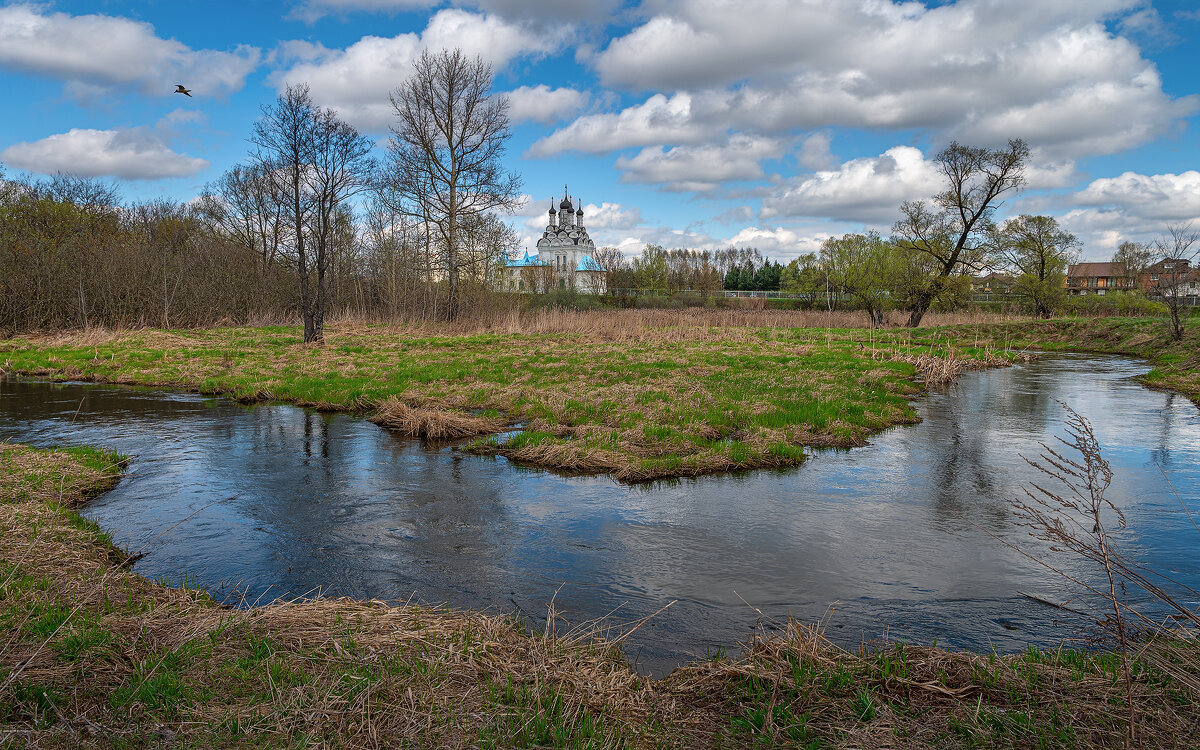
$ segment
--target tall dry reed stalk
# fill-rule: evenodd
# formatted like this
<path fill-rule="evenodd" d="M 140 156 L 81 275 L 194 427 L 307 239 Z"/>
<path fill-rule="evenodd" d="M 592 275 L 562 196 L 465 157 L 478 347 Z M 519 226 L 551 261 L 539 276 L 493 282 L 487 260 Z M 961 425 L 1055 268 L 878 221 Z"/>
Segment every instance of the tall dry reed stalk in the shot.
<path fill-rule="evenodd" d="M 655 336 L 693 339 L 706 336 L 719 337 L 724 329 L 743 328 L 868 329 L 870 321 L 857 311 L 790 310 L 739 308 L 630 309 L 623 308 L 584 310 L 549 308 L 522 310 L 515 306 L 490 306 L 467 311 L 455 322 L 435 321 L 417 314 L 380 315 L 349 309 L 331 313 L 326 319 L 330 327 L 341 331 L 368 328 L 394 328 L 426 335 L 523 334 L 579 334 L 614 340 L 641 338 L 649 332 Z M 1027 317 L 974 311 L 927 314 L 923 323 L 928 326 L 979 325 L 1027 320 Z M 301 325 L 297 314 L 265 310 L 246 314 L 244 321 L 223 318 L 197 328 L 246 326 L 253 327 Z M 155 327 L 152 322 L 141 325 L 124 324 L 118 327 L 90 326 L 85 332 L 106 340 L 124 331 Z M 38 340 L 64 335 L 77 339 L 81 331 L 57 328 L 25 333 Z M 888 316 L 882 328 L 898 329 L 903 327 L 895 316 Z"/>
<path fill-rule="evenodd" d="M 1136 649 L 1139 660 L 1199 689 L 1200 658 L 1194 648 L 1180 648 L 1180 643 L 1195 641 L 1194 629 L 1200 626 L 1200 610 L 1185 603 L 1199 596 L 1194 590 L 1127 557 L 1114 542 L 1114 536 L 1127 527 L 1125 514 L 1105 495 L 1115 475 L 1088 420 L 1065 403 L 1059 402 L 1067 414 L 1067 438 L 1059 438 L 1061 448 L 1042 444 L 1043 451 L 1036 459 L 1022 458 L 1044 478 L 1023 488 L 1024 498 L 1012 500 L 1012 506 L 1033 537 L 1049 543 L 1051 553 L 1065 553 L 1092 563 L 1092 569 L 1103 574 L 1104 584 L 1094 583 L 1087 574 L 1069 572 L 1065 566 L 1003 539 L 1004 543 L 1098 599 L 1101 604 L 1089 614 L 1097 625 L 1115 641 L 1119 653 L 1127 713 L 1126 747 L 1134 747 L 1138 741 L 1131 654 Z M 1126 592 L 1129 585 L 1148 594 L 1151 603 L 1166 607 L 1170 614 L 1162 618 L 1147 606 L 1131 604 Z M 1180 622 L 1193 630 L 1180 631 Z"/>
<path fill-rule="evenodd" d="M 1058 438 L 1063 446 L 1073 452 L 1072 457 L 1043 443 L 1043 453 L 1036 459 L 1022 458 L 1057 487 L 1053 488 L 1034 482 L 1022 489 L 1026 499 L 1014 499 L 1012 505 L 1036 538 L 1050 543 L 1053 549 L 1067 550 L 1096 564 L 1107 577 L 1107 590 L 1097 590 L 1091 584 L 1083 583 L 1088 589 L 1100 595 L 1113 619 L 1100 620 L 1115 636 L 1120 649 L 1121 671 L 1125 686 L 1128 717 L 1127 747 L 1136 743 L 1136 721 L 1129 661 L 1129 637 L 1123 603 L 1117 594 L 1117 571 L 1114 565 L 1115 553 L 1106 527 L 1107 515 L 1112 517 L 1118 529 L 1124 529 L 1127 523 L 1123 512 L 1104 496 L 1113 479 L 1113 471 L 1105 458 L 1089 421 L 1060 400 L 1067 413 L 1066 427 L 1069 439 Z"/>
<path fill-rule="evenodd" d="M 719 336 L 721 329 L 740 328 L 869 328 L 868 322 L 860 312 L 846 311 L 746 309 L 722 308 L 572 310 L 561 308 L 528 310 L 492 308 L 468 315 L 453 323 L 432 322 L 416 318 L 383 318 L 346 313 L 330 317 L 331 325 L 342 327 L 389 325 L 432 333 L 451 334 L 501 333 L 506 334 L 579 334 L 619 340 L 644 337 L 648 332 L 666 335 L 688 330 L 690 339 L 708 329 L 718 329 L 712 333 Z M 951 313 L 930 313 L 926 318 L 927 325 L 935 326 L 998 323 L 1024 319 L 1008 315 L 964 311 Z M 888 320 L 884 327 L 900 328 L 898 321 Z"/>

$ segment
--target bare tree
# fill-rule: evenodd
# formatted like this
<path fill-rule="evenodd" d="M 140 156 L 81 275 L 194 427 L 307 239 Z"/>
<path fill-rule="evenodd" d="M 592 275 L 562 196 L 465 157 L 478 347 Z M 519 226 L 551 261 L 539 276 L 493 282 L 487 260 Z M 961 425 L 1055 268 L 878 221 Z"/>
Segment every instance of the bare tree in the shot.
<path fill-rule="evenodd" d="M 366 203 L 366 217 L 364 238 L 366 246 L 366 272 L 372 280 L 372 298 L 379 307 L 393 318 L 410 317 L 426 320 L 436 308 L 438 288 L 434 282 L 435 264 L 427 251 L 427 228 L 425 224 L 397 214 L 376 198 Z"/>
<path fill-rule="evenodd" d="M 459 251 L 460 275 L 483 287 L 494 288 L 499 281 L 499 274 L 505 271 L 505 260 L 521 247 L 521 236 L 497 215 L 489 212 L 472 216 L 463 222 L 459 228 L 461 240 Z"/>
<path fill-rule="evenodd" d="M 1154 241 L 1155 255 L 1158 260 L 1153 267 L 1158 271 L 1157 292 L 1168 308 L 1170 332 L 1176 341 L 1181 341 L 1184 335 L 1187 313 L 1187 289 L 1190 285 L 1191 263 L 1197 259 L 1200 237 L 1189 224 L 1167 226 L 1167 236 L 1159 237 Z"/>
<path fill-rule="evenodd" d="M 548 293 L 554 289 L 556 273 L 554 267 L 548 264 L 539 264 L 523 268 L 521 274 L 521 288 L 534 293 Z"/>
<path fill-rule="evenodd" d="M 601 247 L 593 253 L 593 258 L 599 266 L 609 273 L 619 270 L 625 266 L 625 259 L 622 252 L 618 248 L 612 247 Z"/>
<path fill-rule="evenodd" d="M 1140 288 L 1140 279 L 1154 261 L 1154 252 L 1152 248 L 1144 244 L 1131 241 L 1125 241 L 1120 244 L 1112 259 L 1115 266 L 1115 272 L 1120 280 L 1122 289 L 1134 290 Z"/>
<path fill-rule="evenodd" d="M 992 240 L 993 259 L 998 266 L 1012 272 L 1017 276 L 1013 289 L 1014 293 L 1027 299 L 1033 306 L 1037 317 L 1050 318 L 1055 306 L 1066 295 L 1063 284 L 1068 266 L 1075 259 L 1080 242 L 1074 235 L 1060 228 L 1054 217 L 1022 215 L 1005 222 L 995 231 Z"/>
<path fill-rule="evenodd" d="M 920 201 L 905 202 L 901 207 L 902 217 L 893 227 L 893 243 L 902 250 L 928 256 L 936 262 L 936 272 L 912 300 L 908 325 L 915 328 L 954 274 L 982 270 L 985 259 L 985 239 L 992 224 L 991 218 L 1006 193 L 1019 189 L 1025 182 L 1023 172 L 1029 149 L 1024 140 L 1011 139 L 1006 149 L 990 149 L 966 146 L 953 142 L 938 154 L 935 161 L 946 182 L 946 189 L 934 197 L 932 206 Z"/>
<path fill-rule="evenodd" d="M 336 210 L 351 196 L 369 183 L 372 165 L 369 155 L 371 143 L 350 125 L 340 120 L 332 110 L 321 110 L 313 104 L 307 85 L 287 86 L 274 105 L 263 107 L 263 117 L 256 123 L 252 141 L 258 148 L 252 158 L 255 166 L 272 177 L 284 201 L 285 213 L 291 225 L 291 237 L 298 276 L 305 343 L 323 341 L 324 319 L 328 301 L 326 278 L 330 256 L 330 245 Z"/>
<path fill-rule="evenodd" d="M 115 208 L 120 200 L 119 191 L 114 183 L 95 178 L 83 177 L 61 171 L 56 173 L 41 187 L 45 195 L 55 201 L 70 203 L 82 208 L 97 210 L 106 210 Z"/>
<path fill-rule="evenodd" d="M 371 185 L 375 166 L 370 156 L 371 142 L 351 125 L 340 119 L 332 109 L 317 111 L 314 121 L 311 167 L 305 172 L 309 190 L 313 198 L 313 209 L 310 230 L 313 234 L 315 283 L 311 311 L 305 314 L 307 333 L 311 317 L 313 334 L 311 341 L 323 341 L 324 318 L 329 302 L 328 276 L 340 243 L 342 249 L 353 243 L 352 215 L 346 204 L 349 198 Z"/>
<path fill-rule="evenodd" d="M 154 248 L 152 269 L 157 287 L 160 291 L 161 325 L 165 328 L 171 328 L 171 312 L 187 274 L 187 267 L 191 259 L 197 224 L 190 212 L 182 206 L 162 200 L 137 205 L 129 212 L 131 221 L 136 227 L 145 247 Z"/>
<path fill-rule="evenodd" d="M 414 75 L 391 93 L 390 99 L 396 118 L 389 147 L 391 168 L 383 184 L 382 193 L 396 210 L 432 224 L 444 257 L 448 296 L 446 316 L 451 319 L 457 317 L 461 264 L 459 257 L 461 228 L 472 216 L 491 211 L 508 211 L 519 205 L 520 177 L 503 169 L 501 161 L 510 132 L 506 97 L 490 95 L 493 69 L 479 57 L 469 58 L 459 49 L 423 53 L 414 64 Z"/>
<path fill-rule="evenodd" d="M 247 166 L 237 165 L 227 171 L 212 186 L 207 186 L 200 202 L 201 211 L 205 218 L 214 223 L 229 237 L 258 255 L 260 260 L 260 276 L 264 276 L 279 257 L 283 243 L 287 241 L 287 218 L 284 214 L 287 202 L 277 183 L 261 164 Z"/>

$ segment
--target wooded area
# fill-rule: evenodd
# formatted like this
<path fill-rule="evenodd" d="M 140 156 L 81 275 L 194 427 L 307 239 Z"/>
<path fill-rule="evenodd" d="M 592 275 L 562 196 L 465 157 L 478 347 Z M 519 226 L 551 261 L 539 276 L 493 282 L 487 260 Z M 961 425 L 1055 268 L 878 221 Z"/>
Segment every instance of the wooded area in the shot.
<path fill-rule="evenodd" d="M 611 247 L 597 249 L 594 259 L 608 274 L 604 298 L 530 279 L 524 295 L 499 291 L 507 260 L 520 253 L 521 238 L 502 217 L 520 205 L 520 178 L 501 166 L 510 130 L 505 97 L 491 94 L 492 70 L 481 59 L 446 50 L 423 54 L 390 99 L 395 119 L 384 159 L 374 159 L 371 141 L 332 111 L 315 105 L 305 85 L 288 86 L 251 127 L 251 153 L 189 202 L 122 203 L 112 183 L 60 174 L 48 179 L 6 178 L 0 166 L 0 333 L 67 328 L 156 326 L 176 327 L 303 320 L 306 342 L 321 341 L 329 313 L 390 321 L 447 320 L 534 305 L 645 305 L 654 297 L 673 296 L 678 304 L 708 304 L 726 290 L 781 291 L 805 308 L 851 305 L 866 312 L 872 325 L 882 325 L 889 310 L 905 311 L 915 327 L 929 309 L 950 310 L 969 304 L 976 275 L 989 271 L 1007 275 L 1005 295 L 1024 311 L 1047 318 L 1066 303 L 1065 273 L 1080 244 L 1051 217 L 1022 215 L 997 224 L 994 217 L 1004 198 L 1022 188 L 1029 149 L 1020 139 L 994 150 L 951 143 L 935 157 L 945 188 L 931 200 L 903 202 L 889 238 L 872 232 L 827 238 L 819 249 L 782 264 L 749 247 L 713 251 L 648 245 L 632 259 Z M 1113 259 L 1121 274 L 1137 279 L 1155 260 L 1192 260 L 1197 238 L 1189 227 L 1169 227 L 1168 236 L 1153 246 L 1124 242 Z M 1167 306 L 1176 332 L 1186 316 L 1180 291 L 1192 276 L 1176 273 Z"/>

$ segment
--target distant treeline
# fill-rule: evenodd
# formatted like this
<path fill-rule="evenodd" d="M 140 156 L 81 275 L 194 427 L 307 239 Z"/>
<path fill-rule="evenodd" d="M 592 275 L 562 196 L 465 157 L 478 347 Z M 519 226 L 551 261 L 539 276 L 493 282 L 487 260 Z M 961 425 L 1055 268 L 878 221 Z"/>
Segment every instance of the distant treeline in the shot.
<path fill-rule="evenodd" d="M 757 248 L 742 248 L 732 247 L 715 251 L 680 248 L 667 250 L 658 245 L 650 244 L 645 246 L 640 255 L 627 261 L 615 248 L 603 248 L 597 251 L 596 259 L 609 273 L 608 288 L 618 290 L 633 289 L 649 291 L 672 292 L 692 291 L 704 294 L 724 290 L 779 290 L 785 266 L 763 256 Z"/>

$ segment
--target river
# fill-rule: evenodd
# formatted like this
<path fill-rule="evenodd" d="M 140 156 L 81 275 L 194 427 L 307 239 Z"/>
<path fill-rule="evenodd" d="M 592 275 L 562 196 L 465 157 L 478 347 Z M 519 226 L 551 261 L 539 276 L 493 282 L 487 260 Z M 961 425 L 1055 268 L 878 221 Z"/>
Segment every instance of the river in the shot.
<path fill-rule="evenodd" d="M 921 424 L 887 429 L 862 449 L 817 451 L 801 467 L 630 486 L 602 477 L 567 477 L 397 436 L 360 418 L 277 404 L 244 406 L 228 399 L 141 388 L 0 378 L 0 439 L 42 446 L 88 442 L 132 455 L 127 477 L 84 509 L 125 548 L 143 552 L 134 569 L 147 577 L 202 587 L 218 598 L 239 603 L 315 594 L 437 603 L 492 613 L 516 612 L 533 624 L 544 618 L 551 599 L 562 616 L 559 632 L 603 617 L 618 625 L 658 613 L 629 636 L 626 649 L 638 669 L 655 674 L 720 648 L 731 652 L 756 628 L 771 629 L 788 616 L 824 622 L 831 639 L 849 645 L 883 636 L 967 648 L 1013 650 L 1075 637 L 1080 622 L 1025 595 L 1065 603 L 1075 592 L 1000 540 L 1046 554 L 1015 520 L 1010 504 L 1037 475 L 1024 461 L 1065 433 L 1062 400 L 1090 419 L 1116 476 L 1107 496 L 1129 516 L 1118 542 L 1138 558 L 1200 589 L 1200 536 L 1179 505 L 1200 509 L 1200 410 L 1185 397 L 1144 388 L 1130 378 L 1147 370 L 1141 362 L 1108 356 L 1046 355 L 1027 365 L 966 374 L 957 385 L 918 398 Z M 1085 575 L 1077 561 L 1058 562 Z"/>

